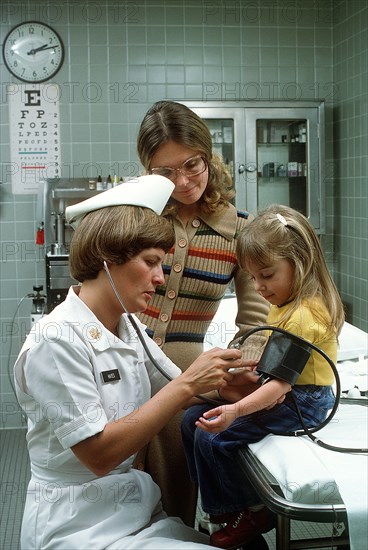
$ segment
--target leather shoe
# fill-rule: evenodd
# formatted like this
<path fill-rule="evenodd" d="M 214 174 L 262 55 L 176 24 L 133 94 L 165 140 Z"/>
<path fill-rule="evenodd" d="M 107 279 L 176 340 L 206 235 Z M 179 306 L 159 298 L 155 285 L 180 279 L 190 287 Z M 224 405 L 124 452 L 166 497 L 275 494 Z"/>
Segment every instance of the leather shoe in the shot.
<path fill-rule="evenodd" d="M 237 513 L 232 512 L 228 512 L 226 513 L 213 515 L 209 514 L 209 519 L 211 523 L 218 524 L 226 523 L 230 521 L 234 518 L 234 514 L 236 516 L 239 514 Z"/>
<path fill-rule="evenodd" d="M 215 547 L 230 550 L 238 548 L 249 543 L 262 533 L 266 533 L 276 526 L 276 515 L 265 507 L 256 512 L 248 510 L 234 514 L 231 519 L 224 528 L 217 531 L 212 534 L 210 540 L 210 544 Z"/>

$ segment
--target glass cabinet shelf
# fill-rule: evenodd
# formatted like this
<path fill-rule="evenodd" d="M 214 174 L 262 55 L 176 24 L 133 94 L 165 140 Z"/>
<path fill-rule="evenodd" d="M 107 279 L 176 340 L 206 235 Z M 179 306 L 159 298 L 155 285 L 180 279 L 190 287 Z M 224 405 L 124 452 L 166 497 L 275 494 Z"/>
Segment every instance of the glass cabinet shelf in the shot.
<path fill-rule="evenodd" d="M 261 118 L 256 120 L 256 126 L 257 142 L 256 147 L 258 183 L 257 188 L 257 205 L 259 209 L 263 209 L 271 202 L 281 202 L 299 210 L 306 215 L 307 211 L 307 191 L 308 187 L 307 180 L 308 169 L 307 162 L 307 120 L 290 118 L 280 120 Z"/>
<path fill-rule="evenodd" d="M 282 100 L 268 101 L 256 100 L 234 101 L 230 100 L 218 101 L 198 101 L 185 101 L 187 106 L 195 111 L 207 124 L 210 131 L 214 153 L 222 156 L 232 177 L 234 187 L 236 192 L 235 203 L 238 208 L 246 210 L 255 215 L 270 204 L 280 203 L 293 207 L 306 215 L 317 232 L 323 232 L 325 221 L 324 202 L 325 198 L 324 187 L 324 102 L 317 100 L 302 100 L 294 101 Z"/>
<path fill-rule="evenodd" d="M 212 139 L 213 151 L 222 157 L 232 178 L 233 184 L 235 180 L 234 163 L 234 119 L 218 118 L 214 118 L 212 119 L 204 119 L 209 128 Z"/>

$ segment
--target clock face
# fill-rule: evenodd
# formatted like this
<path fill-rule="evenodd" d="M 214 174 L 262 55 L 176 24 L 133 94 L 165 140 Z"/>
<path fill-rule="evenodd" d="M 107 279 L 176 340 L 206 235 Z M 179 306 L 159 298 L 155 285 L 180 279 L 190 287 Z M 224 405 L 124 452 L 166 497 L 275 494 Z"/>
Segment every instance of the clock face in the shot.
<path fill-rule="evenodd" d="M 31 22 L 22 23 L 13 28 L 7 35 L 3 44 L 3 58 L 6 66 L 11 73 L 20 80 L 26 82 L 43 82 L 49 79 L 56 74 L 62 65 L 64 58 L 64 48 L 63 43 L 58 33 L 45 23 L 30 21 Z"/>

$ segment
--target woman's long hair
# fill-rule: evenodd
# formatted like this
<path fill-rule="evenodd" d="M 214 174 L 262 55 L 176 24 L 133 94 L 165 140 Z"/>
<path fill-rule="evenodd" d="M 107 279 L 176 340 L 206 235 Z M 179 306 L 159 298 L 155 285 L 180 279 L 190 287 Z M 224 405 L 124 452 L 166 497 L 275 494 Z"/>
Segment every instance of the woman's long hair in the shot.
<path fill-rule="evenodd" d="M 208 182 L 205 190 L 198 204 L 199 209 L 206 213 L 211 214 L 222 210 L 235 195 L 230 175 L 221 157 L 212 151 L 212 141 L 209 129 L 205 122 L 189 108 L 183 104 L 170 101 L 158 101 L 147 112 L 140 126 L 137 141 L 137 149 L 140 160 L 146 171 L 150 171 L 152 158 L 160 146 L 170 141 L 180 144 L 191 149 L 205 158 L 208 166 Z M 173 214 L 177 211 L 178 203 L 171 198 L 164 212 Z"/>
<path fill-rule="evenodd" d="M 325 306 L 326 310 L 320 309 L 314 312 L 317 318 L 321 319 L 327 326 L 332 324 L 338 335 L 342 327 L 344 320 L 344 311 L 339 293 L 328 269 L 322 248 L 318 237 L 306 217 L 299 212 L 289 207 L 281 205 L 272 205 L 257 216 L 242 232 L 238 237 L 237 246 L 238 261 L 242 268 L 246 270 L 246 266 L 251 263 L 260 268 L 266 267 L 281 259 L 287 259 L 294 268 L 294 278 L 291 292 L 290 301 L 294 300 L 294 305 L 280 321 L 286 322 L 296 309 L 302 306 L 303 301 L 308 300 L 308 302 L 318 297 Z"/>

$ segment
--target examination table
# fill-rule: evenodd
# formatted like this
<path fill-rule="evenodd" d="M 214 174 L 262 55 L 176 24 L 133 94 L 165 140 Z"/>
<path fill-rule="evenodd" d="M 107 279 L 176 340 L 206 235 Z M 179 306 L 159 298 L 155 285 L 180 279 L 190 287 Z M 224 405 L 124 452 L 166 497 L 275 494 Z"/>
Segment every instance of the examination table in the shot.
<path fill-rule="evenodd" d="M 368 505 L 367 501 L 368 485 L 368 454 L 348 454 L 324 449 L 311 441 L 308 436 L 294 437 L 269 435 L 261 441 L 239 451 L 236 458 L 241 468 L 259 493 L 264 503 L 277 514 L 276 542 L 278 550 L 345 547 L 351 550 L 368 550 Z M 329 444 L 347 447 L 368 447 L 368 403 L 367 333 L 345 322 L 339 341 L 338 360 L 337 368 L 339 372 L 342 392 L 339 408 L 332 420 L 322 430 L 314 432 L 314 436 Z M 226 347 L 237 331 L 233 313 L 237 311 L 236 298 L 230 295 L 223 300 L 206 336 L 205 349 L 217 346 Z M 331 533 L 340 533 L 341 522 L 346 527 L 340 538 L 333 536 L 326 539 L 291 540 L 290 522 L 292 520 L 331 523 Z M 355 388 L 362 395 L 360 399 L 346 399 L 346 392 Z"/>
<path fill-rule="evenodd" d="M 264 504 L 277 514 L 276 541 L 277 550 L 344 547 L 353 550 L 367 550 L 368 546 L 368 458 L 367 454 L 343 453 L 322 448 L 305 436 L 296 437 L 269 435 L 261 441 L 241 449 L 236 456 L 240 466 L 259 494 Z M 367 399 L 358 400 L 342 399 L 339 409 L 330 423 L 314 435 L 324 442 L 335 446 L 366 448 L 368 441 L 368 416 Z M 324 539 L 291 540 L 290 527 L 290 519 L 325 523 L 331 523 L 331 536 Z M 333 536 L 334 530 L 341 521 L 347 528 L 341 536 Z"/>

